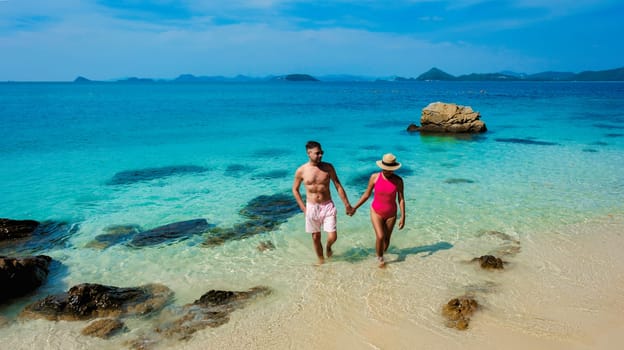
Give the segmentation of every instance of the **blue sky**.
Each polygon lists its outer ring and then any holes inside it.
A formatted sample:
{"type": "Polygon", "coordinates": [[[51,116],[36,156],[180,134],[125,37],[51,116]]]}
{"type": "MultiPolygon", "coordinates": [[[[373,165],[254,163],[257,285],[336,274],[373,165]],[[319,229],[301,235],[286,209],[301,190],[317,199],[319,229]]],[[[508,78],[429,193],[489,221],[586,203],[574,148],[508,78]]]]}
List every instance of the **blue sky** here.
{"type": "Polygon", "coordinates": [[[454,75],[505,71],[523,72],[603,70],[624,67],[624,2],[620,0],[520,0],[498,1],[464,0],[445,1],[429,0],[343,0],[321,1],[293,0],[94,0],[0,0],[0,81],[67,81],[81,75],[91,79],[106,80],[133,76],[157,78],[174,78],[181,74],[234,76],[240,73],[254,77],[304,72],[312,75],[347,74],[381,77],[393,76],[416,77],[434,66],[454,75]]]}

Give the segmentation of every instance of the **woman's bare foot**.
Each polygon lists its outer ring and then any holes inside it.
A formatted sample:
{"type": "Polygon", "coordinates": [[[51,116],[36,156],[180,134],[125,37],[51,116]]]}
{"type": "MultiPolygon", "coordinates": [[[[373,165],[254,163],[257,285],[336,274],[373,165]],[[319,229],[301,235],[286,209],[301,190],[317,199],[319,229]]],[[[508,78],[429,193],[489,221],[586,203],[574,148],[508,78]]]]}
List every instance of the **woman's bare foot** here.
{"type": "Polygon", "coordinates": [[[379,268],[384,268],[386,265],[385,261],[383,257],[384,256],[378,256],[377,259],[378,264],[379,268]]]}

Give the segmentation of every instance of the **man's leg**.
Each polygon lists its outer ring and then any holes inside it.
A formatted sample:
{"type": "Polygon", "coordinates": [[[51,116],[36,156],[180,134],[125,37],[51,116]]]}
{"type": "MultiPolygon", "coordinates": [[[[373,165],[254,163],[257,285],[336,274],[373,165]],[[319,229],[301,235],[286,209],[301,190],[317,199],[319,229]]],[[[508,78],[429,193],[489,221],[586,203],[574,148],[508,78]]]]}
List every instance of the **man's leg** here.
{"type": "Polygon", "coordinates": [[[321,232],[313,232],[312,235],[313,243],[315,251],[319,260],[320,264],[324,263],[323,246],[322,248],[321,237],[321,232]]]}
{"type": "Polygon", "coordinates": [[[328,232],[327,235],[327,241],[326,245],[327,255],[328,258],[332,257],[333,253],[332,249],[331,248],[337,239],[337,232],[335,231],[331,232],[328,232]]]}

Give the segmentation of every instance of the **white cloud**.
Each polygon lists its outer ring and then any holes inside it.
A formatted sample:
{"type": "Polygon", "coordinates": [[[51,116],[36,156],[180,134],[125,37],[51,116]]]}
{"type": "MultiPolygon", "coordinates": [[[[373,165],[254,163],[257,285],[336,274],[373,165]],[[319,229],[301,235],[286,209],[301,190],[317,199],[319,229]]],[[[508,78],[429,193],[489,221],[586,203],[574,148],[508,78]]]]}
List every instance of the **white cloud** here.
{"type": "Polygon", "coordinates": [[[342,73],[381,76],[395,75],[416,76],[436,65],[454,75],[485,69],[504,69],[512,66],[501,66],[497,61],[509,62],[514,54],[503,52],[493,52],[485,48],[474,48],[463,44],[443,43],[436,44],[410,36],[348,29],[294,30],[278,30],[265,25],[253,25],[205,26],[203,30],[172,29],[164,26],[136,27],[133,23],[94,15],[80,20],[92,24],[83,26],[76,22],[60,24],[44,32],[22,32],[9,38],[0,38],[0,45],[11,52],[0,67],[0,80],[34,80],[43,78],[51,80],[70,80],[79,75],[101,80],[134,76],[164,78],[173,78],[182,73],[201,75],[230,75],[243,74],[259,76],[300,72],[317,75],[342,73]]]}

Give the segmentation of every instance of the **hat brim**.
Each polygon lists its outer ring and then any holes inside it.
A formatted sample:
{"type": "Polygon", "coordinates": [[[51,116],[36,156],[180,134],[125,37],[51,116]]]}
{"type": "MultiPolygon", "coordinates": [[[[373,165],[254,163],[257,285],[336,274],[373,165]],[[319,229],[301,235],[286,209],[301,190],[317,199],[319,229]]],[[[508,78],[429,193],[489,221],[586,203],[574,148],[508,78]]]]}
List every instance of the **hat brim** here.
{"type": "Polygon", "coordinates": [[[383,164],[382,160],[377,160],[379,161],[376,161],[377,166],[383,170],[392,171],[399,169],[402,165],[402,164],[397,162],[396,165],[392,166],[390,166],[383,164]]]}

